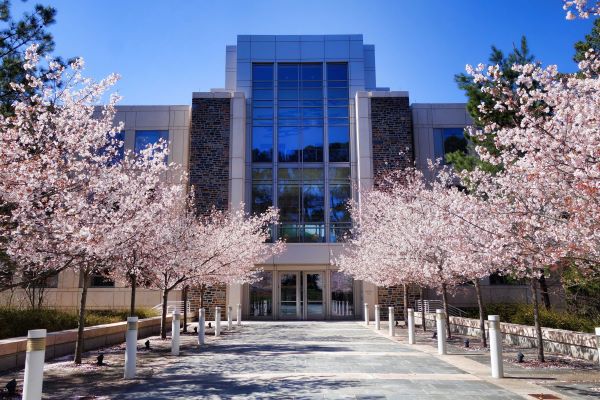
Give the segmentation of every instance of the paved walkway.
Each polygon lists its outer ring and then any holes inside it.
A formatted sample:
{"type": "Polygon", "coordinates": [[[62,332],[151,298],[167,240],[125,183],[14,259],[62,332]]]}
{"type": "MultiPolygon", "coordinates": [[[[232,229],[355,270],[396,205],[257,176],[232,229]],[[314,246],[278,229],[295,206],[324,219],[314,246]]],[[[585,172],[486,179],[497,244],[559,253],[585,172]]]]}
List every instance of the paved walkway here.
{"type": "Polygon", "coordinates": [[[118,393],[104,393],[113,398],[133,399],[210,398],[305,398],[424,399],[521,399],[521,397],[439,359],[434,355],[391,340],[356,322],[272,322],[268,323],[247,323],[242,330],[211,343],[199,353],[185,355],[156,372],[152,377],[120,388],[118,393]]]}

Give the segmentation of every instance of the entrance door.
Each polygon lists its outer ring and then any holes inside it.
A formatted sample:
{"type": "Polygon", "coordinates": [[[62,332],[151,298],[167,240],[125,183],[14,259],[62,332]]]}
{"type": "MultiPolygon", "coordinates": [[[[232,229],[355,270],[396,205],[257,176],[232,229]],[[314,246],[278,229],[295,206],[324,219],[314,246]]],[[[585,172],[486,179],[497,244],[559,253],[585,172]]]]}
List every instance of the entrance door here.
{"type": "Polygon", "coordinates": [[[280,272],[280,294],[279,317],[282,319],[302,319],[302,298],[301,283],[302,281],[299,272],[280,272]]]}
{"type": "Polygon", "coordinates": [[[280,295],[279,298],[279,318],[284,319],[296,319],[300,320],[317,319],[323,319],[325,315],[324,299],[325,291],[325,272],[279,272],[280,295]]]}
{"type": "Polygon", "coordinates": [[[325,315],[324,304],[325,283],[324,279],[325,275],[323,272],[308,272],[302,273],[303,277],[304,296],[306,307],[304,316],[304,319],[323,319],[325,315]]]}

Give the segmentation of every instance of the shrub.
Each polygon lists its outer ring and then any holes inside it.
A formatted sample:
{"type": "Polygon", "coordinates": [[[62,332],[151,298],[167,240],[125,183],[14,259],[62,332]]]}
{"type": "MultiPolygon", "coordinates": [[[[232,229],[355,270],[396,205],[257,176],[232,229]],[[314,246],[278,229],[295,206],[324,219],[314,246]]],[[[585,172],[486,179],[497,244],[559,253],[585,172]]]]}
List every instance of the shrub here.
{"type": "MultiPolygon", "coordinates": [[[[543,327],[591,333],[594,331],[594,327],[600,325],[600,320],[593,320],[589,318],[564,311],[545,310],[542,306],[540,309],[540,320],[543,327]]],[[[487,315],[499,315],[501,321],[506,322],[525,325],[533,325],[534,321],[533,312],[533,306],[528,304],[489,304],[485,306],[487,315]]],[[[466,309],[467,316],[471,318],[479,318],[478,309],[466,309]]]]}
{"type": "MultiPolygon", "coordinates": [[[[23,336],[27,335],[27,331],[31,329],[46,329],[50,332],[77,328],[78,318],[76,311],[64,311],[49,309],[30,310],[26,309],[0,308],[0,339],[23,336]]],[[[126,320],[128,315],[128,311],[120,310],[91,310],[86,313],[86,326],[91,326],[117,322],[126,320]]],[[[151,309],[141,309],[136,311],[137,316],[141,319],[159,315],[151,309]]]]}

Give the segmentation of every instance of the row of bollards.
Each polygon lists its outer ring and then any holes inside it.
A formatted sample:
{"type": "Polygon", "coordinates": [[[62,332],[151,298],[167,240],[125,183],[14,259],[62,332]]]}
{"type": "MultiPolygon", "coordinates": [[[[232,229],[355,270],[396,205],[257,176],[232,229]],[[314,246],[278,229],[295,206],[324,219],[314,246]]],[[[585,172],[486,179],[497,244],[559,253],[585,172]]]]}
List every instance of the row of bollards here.
{"type": "MultiPolygon", "coordinates": [[[[43,376],[47,333],[46,329],[28,330],[22,400],[40,400],[42,396],[43,376]]],[[[136,375],[137,342],[138,338],[138,317],[128,317],[125,336],[126,344],[124,366],[124,379],[134,379],[136,375]]],[[[172,317],[171,354],[178,357],[180,350],[180,314],[178,310],[173,310],[172,317]]],[[[205,345],[205,308],[199,308],[198,345],[205,345]]],[[[215,307],[215,336],[220,336],[220,307],[215,307]]],[[[228,306],[227,311],[228,329],[233,330],[233,308],[228,306]]],[[[241,305],[237,304],[236,326],[241,326],[242,312],[241,305]]]]}
{"type": "MultiPolygon", "coordinates": [[[[488,318],[491,366],[491,374],[493,378],[503,378],[502,341],[502,334],[500,328],[500,320],[498,315],[489,315],[488,318]]],[[[433,336],[437,338],[438,355],[447,355],[446,338],[446,316],[444,310],[436,309],[436,331],[433,336]]],[[[412,345],[416,344],[415,335],[415,327],[414,310],[410,308],[407,311],[408,343],[412,345]]],[[[394,338],[395,334],[394,307],[388,307],[389,325],[389,336],[394,338]]],[[[375,326],[377,330],[381,330],[380,323],[380,306],[375,304],[375,326]]],[[[364,303],[365,324],[369,326],[369,310],[368,303],[364,303]]],[[[597,328],[596,333],[598,337],[599,349],[600,352],[600,328],[597,328]]],[[[422,312],[421,317],[422,323],[425,323],[425,316],[422,312]]]]}

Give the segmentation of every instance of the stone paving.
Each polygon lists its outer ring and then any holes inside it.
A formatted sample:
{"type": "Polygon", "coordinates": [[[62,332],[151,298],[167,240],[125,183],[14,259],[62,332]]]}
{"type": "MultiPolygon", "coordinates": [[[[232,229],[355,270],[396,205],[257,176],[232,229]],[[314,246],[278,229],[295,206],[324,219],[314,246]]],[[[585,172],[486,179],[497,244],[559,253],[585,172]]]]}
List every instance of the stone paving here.
{"type": "MultiPolygon", "coordinates": [[[[124,345],[103,349],[107,366],[94,366],[96,352],[85,353],[84,366],[74,367],[69,359],[47,363],[44,374],[44,399],[235,399],[239,398],[310,399],[513,399],[531,398],[530,393],[558,394],[558,398],[597,398],[589,386],[573,385],[573,380],[564,383],[549,371],[527,371],[505,364],[505,368],[512,379],[494,380],[489,377],[489,355],[483,351],[471,353],[449,343],[449,356],[438,356],[429,333],[418,332],[418,345],[406,345],[406,329],[396,329],[397,337],[389,339],[384,325],[379,332],[356,321],[340,322],[245,322],[243,326],[218,338],[207,336],[207,344],[199,350],[194,334],[182,335],[181,356],[170,356],[170,342],[151,337],[152,351],[142,350],[145,339],[138,342],[138,379],[122,380],[124,345]]],[[[0,375],[0,384],[13,377],[22,383],[22,370],[0,375]]],[[[574,372],[583,374],[579,380],[583,381],[598,373],[596,367],[592,370],[574,372]]]]}

